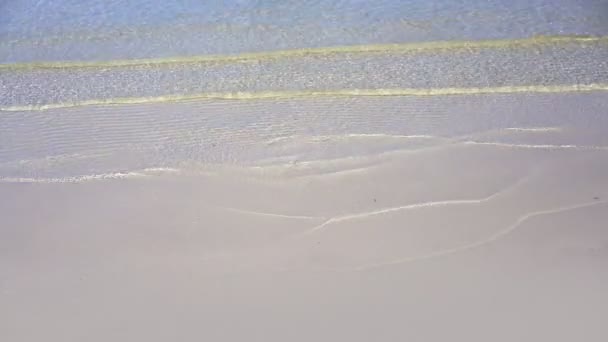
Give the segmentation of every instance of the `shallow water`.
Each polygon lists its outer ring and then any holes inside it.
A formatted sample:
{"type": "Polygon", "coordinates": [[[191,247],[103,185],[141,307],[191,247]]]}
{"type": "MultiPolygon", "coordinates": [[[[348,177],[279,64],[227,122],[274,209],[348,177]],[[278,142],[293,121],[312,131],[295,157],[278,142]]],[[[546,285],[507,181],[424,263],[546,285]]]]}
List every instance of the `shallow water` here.
{"type": "Polygon", "coordinates": [[[374,164],[380,156],[390,153],[456,146],[470,142],[513,145],[516,149],[534,146],[549,153],[553,150],[587,150],[608,148],[608,118],[600,114],[608,105],[604,90],[575,93],[486,94],[419,96],[324,97],[235,100],[196,100],[177,102],[87,106],[43,110],[3,112],[0,122],[0,175],[6,179],[56,179],[60,180],[97,179],[105,174],[120,178],[129,173],[155,175],[185,171],[198,172],[242,168],[253,174],[264,172],[288,176],[344,171],[374,164]]]}
{"type": "Polygon", "coordinates": [[[0,100],[0,176],[4,181],[63,182],[156,175],[168,172],[246,167],[289,175],[340,172],[373,165],[382,154],[465,143],[485,143],[522,148],[526,146],[548,150],[605,148],[606,119],[597,113],[604,109],[608,87],[608,21],[605,1],[563,1],[553,2],[464,1],[460,2],[395,1],[365,2],[355,1],[273,2],[255,1],[205,2],[186,1],[163,3],[144,1],[30,1],[3,3],[0,17],[0,100]],[[533,129],[556,128],[555,134],[538,134],[529,142],[510,129],[533,129]]]}

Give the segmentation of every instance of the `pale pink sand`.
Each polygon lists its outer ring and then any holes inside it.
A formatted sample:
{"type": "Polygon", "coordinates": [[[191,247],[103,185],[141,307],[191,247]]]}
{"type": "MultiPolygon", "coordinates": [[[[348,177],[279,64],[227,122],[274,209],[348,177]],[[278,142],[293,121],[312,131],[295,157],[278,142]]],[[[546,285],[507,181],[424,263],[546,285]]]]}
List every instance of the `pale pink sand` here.
{"type": "Polygon", "coordinates": [[[1,183],[2,238],[0,243],[0,329],[2,340],[11,341],[528,341],[605,341],[608,299],[608,151],[536,145],[486,145],[458,143],[415,152],[405,151],[376,156],[372,167],[364,163],[351,172],[349,163],[338,172],[301,174],[302,165],[284,166],[293,172],[277,169],[225,168],[216,172],[177,171],[123,179],[93,180],[76,183],[1,183]]]}

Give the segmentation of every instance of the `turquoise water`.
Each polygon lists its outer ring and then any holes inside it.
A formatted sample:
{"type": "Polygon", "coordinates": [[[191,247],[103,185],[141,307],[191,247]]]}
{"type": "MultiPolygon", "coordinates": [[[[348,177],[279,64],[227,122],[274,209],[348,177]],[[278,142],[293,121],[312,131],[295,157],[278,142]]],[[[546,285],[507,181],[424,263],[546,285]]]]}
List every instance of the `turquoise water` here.
{"type": "Polygon", "coordinates": [[[418,0],[400,1],[326,1],[186,1],[62,0],[58,1],[38,0],[0,2],[0,63],[48,60],[99,60],[245,52],[341,45],[415,42],[423,41],[495,39],[528,37],[538,35],[604,35],[608,33],[608,2],[603,0],[578,1],[574,0],[490,1],[422,1],[418,0]]]}

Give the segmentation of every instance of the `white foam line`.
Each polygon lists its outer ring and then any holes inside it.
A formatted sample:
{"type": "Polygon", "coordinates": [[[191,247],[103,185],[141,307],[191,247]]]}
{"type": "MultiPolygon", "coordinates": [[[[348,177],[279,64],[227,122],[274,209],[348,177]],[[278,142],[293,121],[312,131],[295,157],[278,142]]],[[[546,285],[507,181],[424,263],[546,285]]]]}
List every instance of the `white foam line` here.
{"type": "Polygon", "coordinates": [[[39,178],[17,177],[0,177],[0,183],[80,183],[90,181],[100,180],[117,179],[122,179],[149,176],[145,174],[140,172],[119,172],[117,173],[113,173],[89,175],[76,176],[59,178],[39,178]]]}
{"type": "Polygon", "coordinates": [[[90,99],[64,103],[50,103],[38,105],[33,104],[0,106],[0,111],[11,112],[40,111],[89,106],[129,105],[176,102],[195,100],[236,100],[243,101],[277,99],[311,98],[322,97],[368,97],[391,96],[456,96],[502,94],[539,93],[560,93],[608,91],[608,84],[602,83],[593,83],[592,84],[544,85],[510,86],[486,87],[475,87],[459,88],[455,87],[437,88],[387,88],[353,89],[315,90],[293,90],[249,92],[245,91],[233,92],[211,92],[195,94],[173,94],[145,97],[109,98],[90,99]]]}
{"type": "Polygon", "coordinates": [[[179,169],[167,167],[153,167],[151,168],[147,168],[143,170],[144,172],[159,173],[178,173],[182,170],[179,169]]]}
{"type": "Polygon", "coordinates": [[[276,213],[263,212],[236,208],[228,207],[219,207],[219,208],[230,211],[242,214],[258,216],[278,218],[295,219],[303,219],[308,220],[319,219],[323,219],[324,217],[313,216],[297,215],[292,215],[276,213]]]}
{"type": "Polygon", "coordinates": [[[515,188],[530,178],[531,175],[524,177],[507,187],[484,198],[478,199],[467,199],[455,200],[435,201],[425,202],[395,207],[380,209],[372,211],[345,215],[333,217],[318,225],[302,233],[302,235],[307,235],[315,233],[334,223],[365,218],[392,212],[407,210],[411,210],[423,208],[456,205],[478,204],[489,201],[515,188]]]}
{"type": "Polygon", "coordinates": [[[152,174],[169,173],[176,173],[180,171],[179,169],[162,167],[158,167],[154,168],[147,168],[140,171],[121,172],[76,176],[56,178],[44,178],[22,177],[0,177],[0,183],[40,183],[44,184],[57,183],[81,183],[90,181],[105,180],[111,180],[132,178],[147,177],[154,175],[152,174]]]}
{"type": "Polygon", "coordinates": [[[308,138],[311,141],[317,141],[327,139],[367,138],[381,138],[404,139],[419,139],[442,140],[448,140],[448,138],[437,136],[420,134],[416,135],[398,135],[394,134],[372,133],[348,133],[350,134],[334,135],[325,135],[303,136],[293,135],[295,136],[287,136],[274,138],[269,140],[265,142],[268,146],[279,142],[288,140],[288,141],[308,138]]]}
{"type": "Polygon", "coordinates": [[[382,138],[405,139],[431,139],[435,140],[439,139],[442,140],[448,139],[443,137],[430,135],[421,135],[423,134],[415,135],[397,135],[393,134],[373,133],[349,133],[351,134],[335,135],[329,135],[313,136],[312,139],[329,139],[334,138],[338,139],[351,138],[382,138]]]}
{"type": "MultiPolygon", "coordinates": [[[[335,165],[339,163],[352,163],[354,165],[362,162],[370,158],[380,158],[391,155],[400,154],[409,154],[427,152],[427,151],[444,149],[461,145],[474,145],[503,147],[519,149],[559,150],[599,151],[608,151],[608,146],[596,146],[574,145],[570,144],[564,145],[540,144],[516,144],[496,142],[484,142],[468,140],[462,140],[445,138],[446,143],[412,149],[400,149],[381,152],[375,154],[335,158],[336,159],[303,160],[295,162],[291,161],[286,163],[251,166],[249,168],[253,170],[268,170],[274,168],[278,169],[287,168],[291,169],[302,168],[320,167],[330,164],[335,165]]],[[[314,175],[303,175],[306,176],[316,176],[314,175]]]]}
{"type": "Polygon", "coordinates": [[[604,200],[600,201],[587,202],[574,205],[539,211],[531,212],[519,217],[515,222],[503,230],[496,233],[485,239],[465,245],[449,249],[442,250],[421,256],[417,256],[399,259],[387,262],[366,265],[351,269],[354,271],[364,271],[372,269],[431,259],[442,257],[471,250],[494,242],[510,234],[519,228],[525,222],[535,217],[554,214],[608,203],[608,201],[604,200]]]}
{"type": "Polygon", "coordinates": [[[508,131],[525,132],[540,132],[538,133],[547,132],[558,132],[562,131],[562,127],[509,127],[511,128],[506,128],[504,129],[508,131]]]}
{"type": "Polygon", "coordinates": [[[309,179],[328,177],[344,177],[346,176],[360,174],[369,172],[371,170],[382,166],[385,162],[380,161],[371,165],[367,165],[359,167],[355,167],[343,169],[324,171],[308,174],[295,175],[291,178],[298,179],[309,179]]]}
{"type": "MultiPolygon", "coordinates": [[[[442,144],[410,149],[410,148],[390,150],[373,154],[338,157],[331,159],[298,160],[296,161],[292,160],[282,163],[271,163],[279,158],[261,160],[263,161],[264,165],[253,165],[247,166],[248,169],[255,170],[261,170],[289,168],[291,169],[300,168],[307,168],[323,166],[329,164],[335,165],[339,163],[352,163],[348,165],[360,165],[360,163],[372,158],[377,159],[386,156],[398,154],[414,154],[439,149],[448,148],[457,145],[442,144]]],[[[446,138],[446,142],[452,142],[457,143],[460,141],[446,138]]]]}
{"type": "MultiPolygon", "coordinates": [[[[397,153],[419,153],[431,150],[446,148],[460,144],[469,145],[481,145],[523,149],[566,150],[593,151],[608,151],[608,146],[562,145],[540,144],[516,144],[495,142],[465,141],[452,140],[445,138],[448,141],[454,142],[454,144],[444,144],[413,149],[396,150],[378,153],[372,155],[347,157],[325,160],[311,160],[261,166],[250,166],[249,169],[254,170],[267,170],[270,168],[308,168],[320,166],[324,163],[328,163],[333,164],[347,162],[357,164],[368,158],[376,158],[397,153]]],[[[166,167],[145,168],[138,172],[123,172],[103,174],[85,175],[60,178],[0,177],[0,183],[79,183],[92,180],[111,179],[120,179],[136,177],[149,176],[152,174],[167,173],[178,173],[183,171],[179,169],[166,167]]],[[[367,165],[365,166],[327,172],[330,174],[336,174],[355,170],[362,171],[378,165],[367,165]]],[[[434,205],[447,205],[442,202],[430,202],[416,205],[417,207],[426,206],[435,203],[434,205]]],[[[410,205],[402,208],[388,208],[386,212],[409,209],[410,205]]],[[[341,221],[347,218],[339,217],[334,220],[325,224],[341,221]]],[[[315,174],[301,175],[301,177],[319,176],[315,174]]],[[[420,136],[431,138],[441,138],[432,136],[420,136]]],[[[403,136],[406,137],[418,137],[416,136],[403,136]]]]}
{"type": "Polygon", "coordinates": [[[494,142],[465,141],[461,143],[468,145],[484,145],[504,147],[524,149],[534,149],[557,150],[608,150],[608,146],[586,146],[567,144],[569,145],[562,145],[540,144],[517,144],[494,142]]]}
{"type": "Polygon", "coordinates": [[[428,135],[421,134],[407,135],[384,134],[380,133],[360,134],[348,134],[345,136],[352,137],[386,137],[393,138],[416,139],[447,139],[445,138],[440,136],[428,135]]]}

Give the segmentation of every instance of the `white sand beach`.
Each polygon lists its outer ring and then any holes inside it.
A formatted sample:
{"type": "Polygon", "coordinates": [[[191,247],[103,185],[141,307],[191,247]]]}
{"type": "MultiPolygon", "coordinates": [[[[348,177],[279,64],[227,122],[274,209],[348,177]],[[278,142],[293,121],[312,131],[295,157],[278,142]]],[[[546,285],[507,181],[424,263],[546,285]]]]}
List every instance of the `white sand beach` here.
{"type": "MultiPolygon", "coordinates": [[[[391,113],[374,99],[347,98],[274,102],[202,102],[145,106],[82,107],[64,113],[27,114],[34,121],[52,114],[60,134],[44,129],[19,133],[19,139],[47,139],[47,148],[78,147],[69,155],[4,164],[1,187],[0,214],[3,218],[0,266],[2,273],[2,332],[10,340],[34,341],[52,335],[54,340],[161,340],[201,338],[211,340],[448,340],[511,340],[600,341],[606,336],[602,318],[608,314],[606,261],[608,257],[608,146],[605,120],[596,110],[607,107],[607,97],[601,93],[542,95],[484,95],[480,97],[400,98],[383,99],[391,113]],[[230,134],[218,127],[208,144],[202,135],[197,146],[189,127],[177,121],[137,120],[139,111],[159,118],[171,108],[191,123],[214,119],[216,115],[242,117],[243,128],[230,134]],[[160,154],[143,160],[131,158],[143,153],[123,154],[130,138],[146,144],[138,146],[140,152],[157,145],[161,135],[177,150],[155,149],[160,154]],[[196,151],[206,145],[211,162],[175,162],[196,151]],[[96,119],[95,131],[71,124],[96,119]],[[423,116],[407,111],[408,105],[436,113],[423,116]],[[112,165],[132,165],[131,171],[109,172],[112,165]],[[88,168],[99,173],[67,175],[88,168]],[[255,113],[256,122],[245,124],[250,112],[255,113]],[[290,120],[272,119],[279,112],[290,120]],[[155,168],[145,163],[164,161],[155,168]]],[[[42,146],[20,143],[22,149],[42,146]]]]}
{"type": "Polygon", "coordinates": [[[608,341],[608,135],[608,29],[603,1],[464,2],[456,4],[416,1],[342,2],[224,2],[215,4],[102,1],[28,1],[0,5],[0,342],[56,341],[504,341],[608,341]]]}

